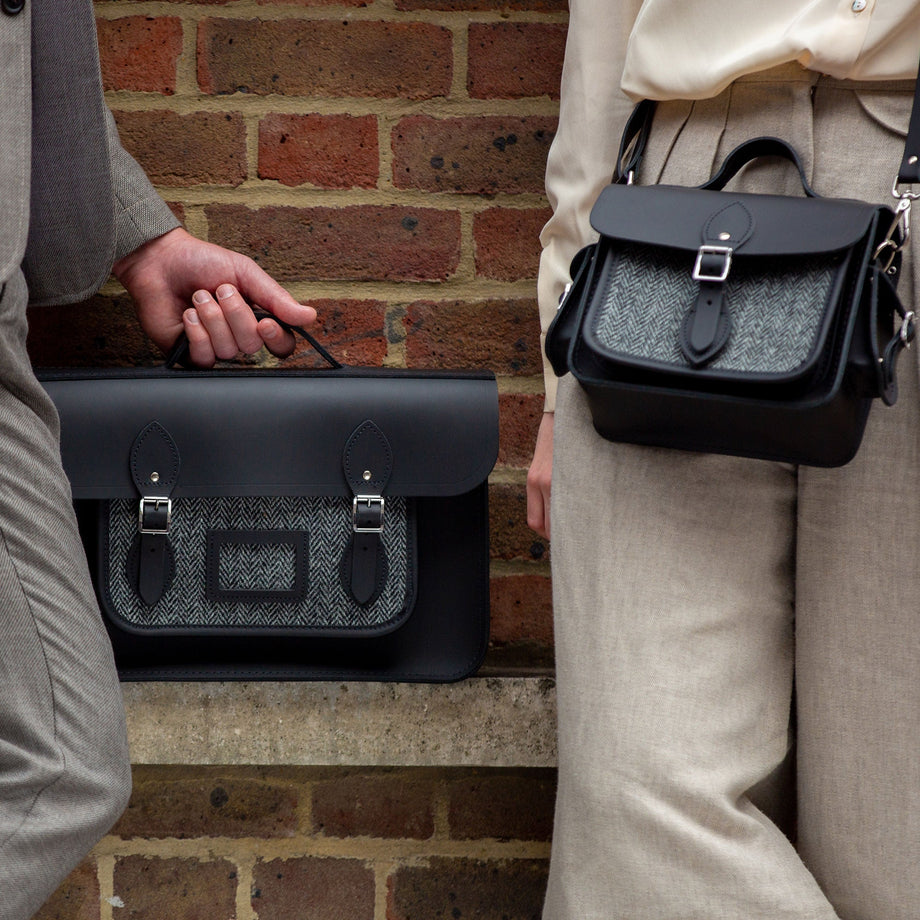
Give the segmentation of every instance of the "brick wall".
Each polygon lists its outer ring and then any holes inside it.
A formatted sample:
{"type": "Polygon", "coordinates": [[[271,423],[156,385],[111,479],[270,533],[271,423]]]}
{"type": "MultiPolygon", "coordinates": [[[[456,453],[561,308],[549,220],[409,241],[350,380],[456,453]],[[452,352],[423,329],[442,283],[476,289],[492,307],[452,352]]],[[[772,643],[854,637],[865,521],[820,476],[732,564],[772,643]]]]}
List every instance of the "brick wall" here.
{"type": "Polygon", "coordinates": [[[425,920],[538,920],[542,905],[552,824],[553,770],[254,768],[210,768],[138,767],[132,804],[116,827],[45,905],[36,920],[425,920]]]}
{"type": "MultiPolygon", "coordinates": [[[[191,233],[253,255],[300,299],[318,307],[321,337],[343,362],[402,367],[478,367],[493,369],[499,378],[502,446],[491,484],[493,641],[486,666],[494,671],[545,669],[553,664],[548,546],[526,527],[523,482],[543,404],[535,288],[540,229],[549,212],[543,192],[544,161],[554,131],[566,14],[563,0],[100,0],[96,5],[104,83],[124,141],[191,233]]],[[[67,881],[40,917],[73,920],[212,917],[245,920],[414,920],[418,917],[530,918],[538,916],[548,848],[552,776],[538,771],[333,771],[138,767],[133,805],[117,829],[67,881]]],[[[32,311],[30,348],[37,365],[150,364],[161,360],[135,323],[124,292],[113,282],[81,309],[54,308],[32,311]]],[[[307,365],[312,359],[301,349],[291,361],[307,365]]]]}

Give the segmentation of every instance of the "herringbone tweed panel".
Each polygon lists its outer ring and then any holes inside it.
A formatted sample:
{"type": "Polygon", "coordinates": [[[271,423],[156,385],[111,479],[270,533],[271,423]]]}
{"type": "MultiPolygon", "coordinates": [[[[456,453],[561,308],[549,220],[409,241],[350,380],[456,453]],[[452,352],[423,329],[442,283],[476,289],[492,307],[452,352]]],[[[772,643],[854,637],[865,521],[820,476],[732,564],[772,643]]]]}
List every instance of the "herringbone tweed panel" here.
{"type": "MultiPolygon", "coordinates": [[[[386,582],[378,597],[365,606],[357,604],[343,586],[340,567],[352,530],[352,499],[315,497],[230,497],[174,500],[169,537],[175,557],[175,578],[158,603],[149,608],[139,597],[129,575],[128,554],[137,533],[137,501],[117,500],[109,502],[106,541],[108,549],[108,595],[115,612],[129,624],[147,628],[364,629],[383,627],[401,618],[415,591],[415,524],[409,501],[398,497],[387,497],[382,541],[387,555],[388,571],[386,582]],[[206,561],[209,532],[213,531],[298,531],[307,533],[307,586],[303,599],[263,601],[211,600],[206,596],[206,561]]],[[[285,591],[294,587],[294,546],[248,543],[244,539],[221,548],[218,568],[220,588],[231,591],[285,591]]]]}
{"type": "MultiPolygon", "coordinates": [[[[723,352],[708,366],[714,369],[778,374],[789,373],[799,367],[812,351],[841,259],[840,255],[762,259],[753,264],[736,258],[724,287],[732,328],[731,336],[723,352]]],[[[679,350],[679,328],[698,295],[699,283],[692,278],[693,255],[637,245],[624,247],[605,288],[600,289],[591,328],[598,342],[612,353],[687,367],[688,363],[679,350]]]]}

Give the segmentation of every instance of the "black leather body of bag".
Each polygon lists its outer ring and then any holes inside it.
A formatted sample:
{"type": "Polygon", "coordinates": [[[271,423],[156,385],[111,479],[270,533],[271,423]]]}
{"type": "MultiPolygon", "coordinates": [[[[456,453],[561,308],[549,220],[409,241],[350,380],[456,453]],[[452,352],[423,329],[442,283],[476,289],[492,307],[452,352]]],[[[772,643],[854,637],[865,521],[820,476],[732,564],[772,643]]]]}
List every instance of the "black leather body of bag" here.
{"type": "Polygon", "coordinates": [[[61,416],[62,459],[70,481],[92,574],[122,679],[360,679],[416,681],[454,681],[475,672],[485,653],[489,634],[489,557],[487,479],[497,456],[497,390],[492,374],[338,368],[326,370],[187,370],[160,368],[41,372],[40,377],[61,416]]]}
{"type": "Polygon", "coordinates": [[[596,431],[611,440],[825,466],[845,465],[857,451],[873,399],[892,404],[897,396],[895,365],[897,356],[913,337],[913,314],[905,313],[895,291],[902,241],[898,215],[888,207],[852,200],[818,198],[809,187],[795,151],[778,138],[757,138],[735,149],[711,182],[698,188],[612,184],[604,189],[590,215],[600,240],[577,255],[572,267],[573,282],[548,333],[546,349],[557,376],[571,372],[586,392],[596,431]],[[747,162],[762,156],[781,156],[798,166],[805,197],[734,193],[723,187],[747,162]]]}

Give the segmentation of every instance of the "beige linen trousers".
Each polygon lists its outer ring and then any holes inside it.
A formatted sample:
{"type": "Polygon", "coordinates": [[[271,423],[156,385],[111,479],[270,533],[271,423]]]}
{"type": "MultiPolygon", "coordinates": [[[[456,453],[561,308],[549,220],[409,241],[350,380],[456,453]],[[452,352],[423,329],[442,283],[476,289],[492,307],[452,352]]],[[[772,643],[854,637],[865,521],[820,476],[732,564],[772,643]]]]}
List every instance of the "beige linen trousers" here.
{"type": "MultiPolygon", "coordinates": [[[[824,469],[614,444],[595,435],[583,395],[569,376],[561,381],[556,415],[552,519],[559,719],[559,790],[545,920],[916,920],[920,915],[920,502],[920,408],[915,351],[900,358],[900,402],[892,409],[876,403],[857,459],[841,469],[824,469]],[[796,802],[796,844],[780,829],[796,802]]],[[[714,100],[660,104],[640,181],[698,185],[737,143],[760,134],[781,135],[798,149],[818,193],[889,203],[913,88],[902,83],[851,85],[789,66],[739,81],[714,100]]],[[[762,160],[732,183],[743,190],[801,193],[789,164],[762,160]]],[[[915,234],[899,286],[905,304],[915,305],[920,235],[915,234]]]]}

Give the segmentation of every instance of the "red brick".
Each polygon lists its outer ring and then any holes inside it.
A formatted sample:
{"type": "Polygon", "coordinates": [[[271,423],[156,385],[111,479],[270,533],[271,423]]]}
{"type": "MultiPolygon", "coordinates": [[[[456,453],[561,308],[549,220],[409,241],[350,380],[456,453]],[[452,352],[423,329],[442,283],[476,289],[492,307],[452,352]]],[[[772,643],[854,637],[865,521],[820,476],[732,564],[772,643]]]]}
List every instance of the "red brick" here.
{"type": "Polygon", "coordinates": [[[198,81],[203,92],[211,94],[244,93],[320,96],[349,96],[379,98],[424,99],[448,94],[452,77],[452,36],[449,30],[432,24],[330,20],[305,21],[293,20],[272,21],[207,19],[200,23],[198,41],[198,81]]]}
{"type": "Polygon", "coordinates": [[[237,870],[226,860],[205,861],[192,858],[148,858],[140,856],[128,856],[116,859],[114,875],[114,893],[126,906],[115,915],[138,920],[206,920],[234,920],[236,913],[237,870]]]}
{"type": "Polygon", "coordinates": [[[417,777],[408,771],[398,771],[393,773],[353,774],[316,784],[313,794],[313,814],[314,830],[327,836],[345,838],[362,836],[393,839],[429,839],[434,833],[433,799],[434,785],[428,776],[417,777]]]}
{"type": "MultiPolygon", "coordinates": [[[[382,365],[387,351],[387,339],[385,330],[386,306],[385,302],[369,300],[365,301],[311,300],[306,301],[317,310],[317,322],[309,331],[341,363],[376,367],[382,365]]],[[[325,363],[308,343],[300,340],[294,355],[284,361],[285,366],[322,367],[325,363]]]]}
{"type": "Polygon", "coordinates": [[[237,186],[246,179],[245,125],[241,114],[199,112],[187,115],[166,111],[116,112],[116,119],[123,145],[139,162],[154,183],[174,187],[184,187],[202,184],[229,186],[237,186]]]}
{"type": "Polygon", "coordinates": [[[497,23],[472,23],[469,28],[468,91],[471,97],[480,99],[501,98],[515,99],[528,97],[547,96],[558,100],[567,27],[561,23],[501,22],[497,23]]]}
{"type": "Polygon", "coordinates": [[[499,406],[500,442],[498,460],[499,465],[525,469],[529,467],[535,443],[537,431],[543,415],[544,396],[540,395],[526,394],[506,394],[499,397],[499,406]]]}
{"type": "Polygon", "coordinates": [[[555,770],[547,769],[526,770],[482,770],[469,777],[453,782],[449,792],[449,813],[450,835],[452,839],[475,840],[490,838],[537,841],[550,841],[552,834],[555,797],[555,770]]]}
{"type": "Polygon", "coordinates": [[[396,0],[396,8],[401,11],[436,10],[440,12],[461,11],[471,12],[510,11],[565,12],[568,8],[568,0],[396,0]]]}
{"type": "Polygon", "coordinates": [[[539,920],[546,887],[547,863],[541,860],[476,860],[434,857],[423,866],[405,866],[397,869],[388,880],[387,920],[401,920],[467,918],[478,920],[539,920]]]}
{"type": "Polygon", "coordinates": [[[548,549],[546,541],[527,526],[526,519],[526,497],[525,486],[506,483],[492,483],[489,488],[490,502],[490,541],[492,558],[542,561],[548,558],[548,549]]]}
{"type": "Polygon", "coordinates": [[[29,311],[28,351],[34,365],[40,367],[140,366],[161,363],[163,356],[145,336],[136,320],[130,297],[124,295],[116,297],[97,295],[80,306],[68,305],[35,308],[29,311]]]}
{"type": "Polygon", "coordinates": [[[373,870],[357,860],[307,857],[284,860],[280,858],[255,865],[251,906],[261,920],[374,920],[375,883],[373,870]]]}
{"type": "Polygon", "coordinates": [[[314,208],[268,207],[255,210],[236,205],[214,205],[206,208],[210,240],[250,255],[279,280],[444,281],[457,270],[460,252],[460,218],[457,212],[404,206],[380,206],[358,205],[339,208],[321,207],[314,208]]]}
{"type": "Polygon", "coordinates": [[[175,92],[177,62],[182,50],[182,21],[174,17],[157,17],[130,16],[112,20],[97,19],[100,63],[104,90],[124,90],[138,92],[152,92],[171,95],[175,92]]]}
{"type": "Polygon", "coordinates": [[[272,114],[262,119],[259,128],[258,169],[260,178],[277,180],[289,187],[307,183],[326,188],[374,188],[379,174],[379,158],[376,117],[340,115],[294,115],[272,114]]]}
{"type": "Polygon", "coordinates": [[[365,7],[373,0],[257,0],[258,4],[263,6],[274,5],[278,6],[289,5],[294,5],[304,7],[316,7],[334,5],[338,6],[365,7]]]}
{"type": "Polygon", "coordinates": [[[184,224],[186,219],[184,202],[167,201],[166,203],[177,219],[184,224]]]}
{"type": "Polygon", "coordinates": [[[293,836],[297,827],[298,793],[296,787],[273,783],[260,776],[246,778],[222,774],[219,770],[196,768],[180,778],[165,778],[159,770],[136,770],[132,795],[128,807],[111,833],[124,838],[137,837],[153,838],[244,837],[272,838],[293,836]]]}
{"type": "Polygon", "coordinates": [[[556,127],[556,119],[543,116],[508,117],[498,116],[472,116],[442,119],[423,115],[413,115],[402,118],[392,135],[394,183],[398,188],[485,195],[543,192],[546,157],[556,127]]]}
{"type": "Polygon", "coordinates": [[[33,920],[100,920],[100,891],[95,863],[88,860],[79,865],[58,888],[33,918],[33,920]]]}
{"type": "Polygon", "coordinates": [[[539,323],[535,301],[529,300],[494,300],[474,303],[456,301],[443,303],[423,301],[410,304],[404,321],[407,330],[406,349],[408,366],[419,367],[486,368],[500,375],[535,375],[541,373],[542,365],[539,341],[539,323]]]}
{"type": "Polygon", "coordinates": [[[492,642],[500,644],[532,642],[545,646],[553,646],[553,614],[551,581],[547,575],[515,575],[492,578],[490,584],[491,630],[490,637],[492,642]]]}
{"type": "Polygon", "coordinates": [[[475,214],[473,228],[476,272],[479,277],[508,282],[536,278],[538,269],[541,248],[539,239],[541,230],[551,215],[551,210],[546,208],[528,209],[494,208],[475,214]]]}

